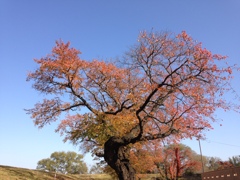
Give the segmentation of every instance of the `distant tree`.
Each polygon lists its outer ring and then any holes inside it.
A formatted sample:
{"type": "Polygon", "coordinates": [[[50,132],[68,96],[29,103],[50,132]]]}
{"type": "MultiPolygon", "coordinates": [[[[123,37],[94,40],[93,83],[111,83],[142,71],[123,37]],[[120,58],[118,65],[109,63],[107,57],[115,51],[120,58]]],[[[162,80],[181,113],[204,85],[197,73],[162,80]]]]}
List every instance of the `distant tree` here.
{"type": "Polygon", "coordinates": [[[218,157],[209,157],[207,158],[206,169],[207,171],[211,171],[223,169],[235,166],[239,165],[238,164],[238,159],[239,161],[238,157],[234,157],[230,158],[229,159],[228,161],[224,161],[222,160],[218,157]]]}
{"type": "Polygon", "coordinates": [[[98,159],[100,158],[95,158],[94,159],[99,161],[94,165],[91,168],[89,172],[91,173],[89,174],[107,174],[111,176],[113,180],[114,179],[117,179],[117,175],[115,171],[103,160],[98,159]]]}
{"type": "Polygon", "coordinates": [[[136,171],[136,173],[141,174],[152,173],[156,173],[159,171],[158,166],[159,162],[162,162],[164,158],[163,155],[163,147],[161,141],[156,141],[153,143],[148,143],[136,144],[134,148],[131,149],[129,158],[131,163],[136,171]]]}
{"type": "Polygon", "coordinates": [[[238,156],[233,156],[229,158],[229,162],[234,166],[240,166],[240,155],[238,156]]]}
{"type": "Polygon", "coordinates": [[[52,160],[49,158],[45,158],[47,159],[43,159],[39,161],[38,161],[36,170],[37,169],[42,170],[50,172],[54,172],[58,171],[56,169],[56,163],[52,160]]]}
{"type": "Polygon", "coordinates": [[[233,163],[232,165],[229,161],[219,161],[218,164],[219,162],[219,166],[218,170],[228,168],[233,167],[233,163]]]}
{"type": "Polygon", "coordinates": [[[101,60],[84,60],[79,57],[80,51],[61,41],[57,42],[50,55],[34,61],[40,66],[33,72],[29,73],[28,79],[33,81],[33,88],[47,96],[40,102],[36,103],[32,109],[27,110],[38,127],[42,127],[61,118],[61,122],[56,131],[66,135],[66,139],[76,144],[81,143],[82,147],[96,155],[102,157],[116,173],[121,180],[135,180],[135,171],[129,160],[129,154],[135,144],[143,142],[153,142],[158,139],[174,138],[176,140],[198,136],[205,129],[211,129],[211,122],[215,120],[214,112],[219,108],[226,110],[238,108],[234,106],[223,95],[231,88],[230,84],[234,67],[222,63],[226,57],[217,54],[213,54],[183,31],[179,34],[167,33],[142,32],[139,36],[138,43],[130,49],[120,61],[105,62],[101,60]],[[67,113],[65,117],[61,114],[67,113]]]}
{"type": "Polygon", "coordinates": [[[165,175],[168,179],[173,180],[178,180],[179,176],[180,178],[184,173],[188,173],[192,172],[193,173],[199,171],[201,168],[201,163],[199,160],[199,155],[195,152],[189,147],[182,144],[172,144],[163,149],[163,154],[164,160],[161,164],[162,172],[165,172],[165,175]]]}
{"type": "Polygon", "coordinates": [[[222,160],[218,157],[206,157],[206,162],[205,166],[207,171],[213,171],[219,169],[220,165],[219,161],[220,163],[222,160]]]}
{"type": "Polygon", "coordinates": [[[55,152],[51,154],[50,158],[40,160],[37,165],[37,169],[52,172],[56,172],[66,174],[84,174],[88,172],[88,169],[86,163],[82,160],[83,158],[83,156],[74,152],[55,152]]]}
{"type": "Polygon", "coordinates": [[[184,174],[188,174],[199,173],[201,170],[201,163],[200,156],[189,147],[185,145],[181,144],[173,144],[163,147],[160,142],[157,145],[155,141],[152,145],[146,144],[148,145],[142,145],[141,147],[131,151],[130,156],[131,163],[135,169],[137,173],[159,173],[163,179],[177,179],[184,174]]]}
{"type": "Polygon", "coordinates": [[[103,172],[103,170],[101,166],[97,164],[93,165],[90,169],[89,173],[92,174],[102,174],[103,172]]]}

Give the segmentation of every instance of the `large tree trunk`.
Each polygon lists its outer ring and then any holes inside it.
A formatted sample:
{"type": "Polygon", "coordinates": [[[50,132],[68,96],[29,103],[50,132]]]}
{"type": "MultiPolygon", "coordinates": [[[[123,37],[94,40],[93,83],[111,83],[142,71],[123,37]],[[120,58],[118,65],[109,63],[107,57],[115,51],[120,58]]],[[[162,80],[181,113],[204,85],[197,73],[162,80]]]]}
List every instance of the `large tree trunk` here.
{"type": "Polygon", "coordinates": [[[135,180],[135,171],[133,167],[131,165],[129,161],[128,154],[129,156],[129,151],[120,138],[112,137],[105,143],[104,148],[104,158],[105,160],[111,168],[113,168],[118,176],[119,180],[135,180]]]}

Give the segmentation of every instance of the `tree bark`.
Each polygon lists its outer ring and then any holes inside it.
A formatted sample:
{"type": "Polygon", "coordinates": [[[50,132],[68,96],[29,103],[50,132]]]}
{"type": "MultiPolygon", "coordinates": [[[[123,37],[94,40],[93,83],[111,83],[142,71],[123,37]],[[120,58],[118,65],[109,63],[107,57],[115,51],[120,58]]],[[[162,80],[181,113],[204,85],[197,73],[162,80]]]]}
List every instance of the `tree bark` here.
{"type": "Polygon", "coordinates": [[[178,146],[175,150],[176,164],[176,180],[178,180],[180,175],[180,170],[181,162],[179,153],[179,149],[178,146]]]}
{"type": "Polygon", "coordinates": [[[135,174],[135,170],[134,169],[131,165],[128,158],[129,154],[129,150],[123,142],[122,139],[114,137],[112,137],[105,143],[104,148],[104,158],[105,160],[111,168],[113,168],[118,176],[119,180],[136,180],[135,174]]]}

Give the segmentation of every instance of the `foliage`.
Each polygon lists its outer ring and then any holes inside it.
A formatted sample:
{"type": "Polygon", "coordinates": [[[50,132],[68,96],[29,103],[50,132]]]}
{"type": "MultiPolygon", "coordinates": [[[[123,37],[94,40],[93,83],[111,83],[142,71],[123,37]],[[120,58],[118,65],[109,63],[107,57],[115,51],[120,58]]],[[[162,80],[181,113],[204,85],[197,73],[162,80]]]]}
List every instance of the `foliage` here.
{"type": "Polygon", "coordinates": [[[233,163],[232,165],[229,161],[219,161],[218,164],[219,162],[219,166],[218,170],[228,168],[233,167],[233,163]]]}
{"type": "MultiPolygon", "coordinates": [[[[92,174],[106,174],[110,175],[113,179],[118,179],[117,176],[116,172],[104,161],[102,160],[98,161],[97,163],[91,167],[90,172],[92,174]]],[[[96,158],[95,159],[96,161],[96,158]]]]}
{"type": "Polygon", "coordinates": [[[150,173],[159,173],[158,164],[163,161],[164,158],[163,149],[162,143],[159,141],[155,141],[154,143],[140,144],[135,144],[135,148],[132,148],[130,152],[130,161],[137,173],[143,174],[150,173]]]}
{"type": "Polygon", "coordinates": [[[231,89],[230,82],[233,67],[226,65],[219,68],[218,61],[224,61],[226,57],[212,53],[195,41],[184,31],[176,36],[170,33],[150,33],[142,32],[139,37],[137,45],[132,48],[120,62],[106,62],[98,60],[84,60],[79,57],[80,51],[70,47],[70,43],[57,42],[50,55],[34,61],[40,66],[33,72],[29,73],[27,80],[33,80],[33,88],[42,93],[48,95],[42,102],[36,103],[34,108],[27,110],[37,126],[41,128],[48,124],[57,120],[62,113],[66,113],[65,119],[62,119],[56,131],[65,136],[65,140],[69,140],[75,144],[82,142],[86,152],[90,151],[96,155],[104,157],[105,161],[115,170],[120,179],[134,179],[134,170],[127,160],[131,149],[136,149],[138,142],[141,150],[141,142],[153,141],[159,139],[173,139],[177,141],[182,138],[189,138],[200,135],[203,129],[211,129],[211,121],[215,121],[214,111],[218,108],[226,110],[237,107],[229,103],[223,98],[224,93],[231,89]]]}
{"type": "Polygon", "coordinates": [[[229,158],[230,165],[231,164],[234,166],[240,166],[240,156],[233,156],[229,158]]]}
{"type": "Polygon", "coordinates": [[[56,172],[64,174],[83,174],[87,173],[88,170],[85,162],[83,162],[83,156],[74,152],[55,152],[51,154],[50,158],[44,159],[43,159],[38,162],[37,169],[42,170],[44,170],[50,172],[56,172]]]}
{"type": "Polygon", "coordinates": [[[101,167],[97,164],[96,164],[92,166],[89,172],[91,174],[102,174],[103,172],[102,167],[101,167]]]}
{"type": "Polygon", "coordinates": [[[227,168],[236,166],[240,166],[239,156],[234,156],[230,158],[229,159],[228,161],[224,161],[217,157],[209,157],[207,158],[206,169],[208,171],[213,171],[227,168]]]}
{"type": "Polygon", "coordinates": [[[152,146],[148,146],[144,148],[138,149],[135,151],[131,151],[130,159],[134,167],[138,173],[159,173],[163,179],[175,179],[182,176],[184,174],[191,174],[198,173],[201,169],[201,165],[200,156],[196,153],[189,147],[182,144],[171,144],[165,147],[161,146],[155,146],[156,144],[155,142],[152,146]],[[142,158],[145,161],[141,161],[142,158]]]}
{"type": "Polygon", "coordinates": [[[164,149],[164,154],[163,156],[165,157],[163,163],[160,163],[160,168],[161,168],[165,171],[165,175],[169,178],[168,179],[174,180],[177,179],[183,175],[184,173],[188,173],[193,172],[191,173],[198,172],[201,168],[201,162],[200,162],[197,154],[190,148],[182,144],[174,144],[170,145],[164,149]]]}
{"type": "Polygon", "coordinates": [[[218,157],[208,157],[205,159],[207,159],[206,163],[206,167],[207,169],[205,170],[209,171],[213,171],[219,169],[220,165],[219,162],[223,161],[218,157]]]}

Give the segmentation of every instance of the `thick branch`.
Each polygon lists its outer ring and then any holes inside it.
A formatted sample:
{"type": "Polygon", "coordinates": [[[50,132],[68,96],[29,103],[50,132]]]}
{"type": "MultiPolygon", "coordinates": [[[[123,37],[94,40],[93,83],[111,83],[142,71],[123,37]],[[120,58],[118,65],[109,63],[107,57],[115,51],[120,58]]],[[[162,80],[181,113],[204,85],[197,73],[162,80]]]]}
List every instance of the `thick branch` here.
{"type": "Polygon", "coordinates": [[[121,112],[122,112],[123,109],[129,109],[134,106],[134,104],[128,105],[130,106],[125,106],[125,103],[131,99],[128,99],[124,101],[121,105],[120,109],[117,110],[112,112],[113,111],[108,111],[104,113],[109,114],[116,115],[121,112]]]}

